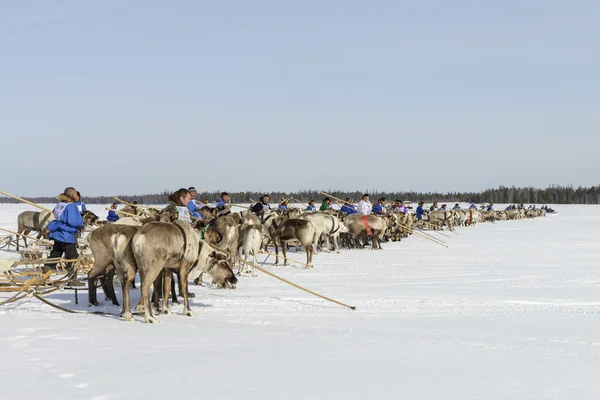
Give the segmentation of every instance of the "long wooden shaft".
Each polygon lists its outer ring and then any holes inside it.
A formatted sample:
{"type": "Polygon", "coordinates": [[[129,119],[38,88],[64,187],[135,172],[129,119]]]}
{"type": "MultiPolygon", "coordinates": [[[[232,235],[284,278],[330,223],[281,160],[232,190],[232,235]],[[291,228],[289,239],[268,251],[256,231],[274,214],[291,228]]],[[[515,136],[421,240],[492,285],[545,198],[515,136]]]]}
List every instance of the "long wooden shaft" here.
{"type": "Polygon", "coordinates": [[[309,207],[308,206],[308,204],[300,201],[301,200],[299,200],[295,198],[291,198],[291,200],[294,200],[299,203],[303,206],[309,207]]]}
{"type": "Polygon", "coordinates": [[[13,231],[7,229],[1,228],[0,227],[0,231],[2,231],[13,234],[23,237],[31,239],[35,241],[43,240],[44,239],[39,239],[26,235],[13,231]]]}
{"type": "MultiPolygon", "coordinates": [[[[421,222],[426,225],[433,228],[437,228],[438,227],[434,225],[427,221],[422,220],[421,222]]],[[[456,234],[458,234],[457,232],[451,231],[452,232],[456,234]]],[[[437,233],[439,233],[438,231],[437,233]]]]}
{"type": "Polygon", "coordinates": [[[348,205],[354,208],[358,207],[354,205],[355,204],[347,203],[346,201],[329,194],[325,192],[320,192],[320,194],[327,196],[348,205]]]}
{"type": "MultiPolygon", "coordinates": [[[[282,256],[284,255],[279,255],[279,257],[281,257],[285,259],[286,260],[292,261],[292,262],[303,265],[307,267],[312,267],[307,264],[296,260],[295,260],[282,256]]],[[[266,250],[262,250],[259,252],[272,255],[274,256],[277,256],[277,254],[266,250]]]]}
{"type": "Polygon", "coordinates": [[[10,197],[17,200],[35,207],[48,212],[52,214],[52,210],[49,209],[32,202],[29,201],[14,195],[7,193],[3,191],[0,191],[0,194],[2,194],[8,197],[10,197]]]}
{"type": "Polygon", "coordinates": [[[140,218],[141,216],[125,212],[118,210],[114,210],[110,208],[106,207],[105,209],[110,211],[111,210],[116,211],[114,212],[120,213],[127,216],[133,217],[140,218]]]}
{"type": "Polygon", "coordinates": [[[420,232],[411,229],[402,224],[398,224],[401,228],[410,233],[415,234],[420,237],[426,239],[430,240],[433,242],[448,248],[448,247],[445,243],[438,239],[433,238],[426,235],[424,235],[420,232]]]}
{"type": "Polygon", "coordinates": [[[283,278],[257,265],[252,264],[243,259],[238,256],[219,249],[206,241],[204,242],[214,249],[228,255],[233,258],[237,259],[242,262],[260,271],[281,281],[297,288],[315,296],[353,310],[357,310],[355,306],[351,306],[346,304],[322,295],[301,286],[283,278]]]}
{"type": "Polygon", "coordinates": [[[110,197],[125,205],[133,207],[143,208],[147,208],[159,210],[161,209],[160,207],[156,208],[158,207],[145,206],[143,205],[130,203],[123,200],[115,196],[112,196],[110,197]]]}

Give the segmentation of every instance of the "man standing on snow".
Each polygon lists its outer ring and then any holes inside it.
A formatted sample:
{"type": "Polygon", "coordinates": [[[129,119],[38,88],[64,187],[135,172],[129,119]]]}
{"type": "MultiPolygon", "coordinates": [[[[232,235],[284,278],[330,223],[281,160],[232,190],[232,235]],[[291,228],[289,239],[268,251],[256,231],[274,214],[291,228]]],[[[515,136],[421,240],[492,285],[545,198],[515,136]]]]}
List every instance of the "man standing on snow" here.
{"type": "MultiPolygon", "coordinates": [[[[50,232],[49,238],[55,240],[49,258],[61,258],[64,254],[67,259],[76,259],[80,256],[77,251],[77,240],[76,235],[83,226],[83,219],[80,211],[75,203],[78,199],[76,189],[72,187],[68,187],[58,197],[59,201],[54,208],[53,213],[55,219],[48,224],[47,228],[50,232]]],[[[72,263],[67,264],[70,279],[65,285],[72,286],[86,286],[83,282],[77,280],[77,275],[72,263]]],[[[53,268],[53,266],[48,265],[43,268],[45,272],[53,268]]]]}
{"type": "Polygon", "coordinates": [[[416,210],[417,219],[420,221],[423,220],[423,216],[425,213],[425,211],[423,207],[424,206],[424,202],[422,201],[418,203],[418,206],[416,210]]]}

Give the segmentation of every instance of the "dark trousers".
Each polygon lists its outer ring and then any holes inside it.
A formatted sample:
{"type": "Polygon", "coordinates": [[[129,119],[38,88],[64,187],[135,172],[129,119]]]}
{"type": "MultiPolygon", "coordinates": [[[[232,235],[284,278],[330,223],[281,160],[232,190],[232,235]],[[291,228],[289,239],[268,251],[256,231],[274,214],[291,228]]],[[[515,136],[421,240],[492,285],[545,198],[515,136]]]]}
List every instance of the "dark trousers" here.
{"type": "MultiPolygon", "coordinates": [[[[76,243],[65,243],[54,239],[54,244],[51,252],[49,258],[61,258],[64,254],[66,259],[77,259],[79,256],[76,243]]],[[[67,265],[69,274],[73,272],[73,263],[69,262],[67,265]]],[[[55,269],[56,264],[48,264],[49,268],[55,269]]]]}

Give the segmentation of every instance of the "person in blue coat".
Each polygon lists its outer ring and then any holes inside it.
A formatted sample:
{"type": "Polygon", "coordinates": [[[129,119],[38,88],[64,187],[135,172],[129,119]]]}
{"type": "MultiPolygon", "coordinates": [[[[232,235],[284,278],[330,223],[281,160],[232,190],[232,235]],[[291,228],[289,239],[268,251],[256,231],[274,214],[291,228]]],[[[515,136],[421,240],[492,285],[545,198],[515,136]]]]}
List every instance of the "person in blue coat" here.
{"type": "Polygon", "coordinates": [[[107,221],[114,222],[118,221],[119,220],[119,216],[116,212],[117,208],[117,203],[113,203],[111,206],[111,208],[108,212],[107,219],[107,221]]]}
{"type": "Polygon", "coordinates": [[[187,190],[190,194],[190,200],[187,205],[187,207],[189,211],[191,216],[197,218],[202,218],[200,211],[199,203],[195,200],[197,193],[195,187],[191,187],[187,190]]]}
{"type": "Polygon", "coordinates": [[[226,192],[222,192],[220,196],[218,196],[216,203],[216,208],[221,208],[226,206],[229,204],[230,198],[229,194],[226,192]]]}
{"type": "Polygon", "coordinates": [[[422,201],[418,203],[418,206],[416,210],[417,219],[420,221],[423,220],[423,216],[425,213],[425,211],[423,207],[424,206],[424,202],[422,201]]]}
{"type": "Polygon", "coordinates": [[[306,211],[315,212],[317,211],[315,204],[315,200],[310,200],[306,209],[306,211]]]}
{"type": "Polygon", "coordinates": [[[348,215],[354,214],[357,212],[356,209],[351,202],[351,199],[346,197],[344,205],[341,207],[340,211],[347,214],[348,215]]]}
{"type": "Polygon", "coordinates": [[[384,198],[380,198],[377,203],[372,208],[372,212],[376,214],[383,214],[385,211],[384,203],[386,199],[384,198]]]}
{"type": "Polygon", "coordinates": [[[495,204],[492,201],[487,208],[487,211],[494,211],[493,205],[495,204]]]}
{"type": "Polygon", "coordinates": [[[79,191],[77,191],[77,198],[74,204],[77,206],[80,212],[87,211],[87,208],[84,202],[81,201],[81,195],[79,191]]]}
{"type": "Polygon", "coordinates": [[[475,209],[476,211],[477,207],[475,202],[472,202],[469,208],[470,209],[475,209]]]}
{"type": "Polygon", "coordinates": [[[281,202],[278,207],[279,210],[284,211],[288,209],[288,200],[285,200],[281,202]]]}
{"type": "MultiPolygon", "coordinates": [[[[50,232],[49,238],[55,241],[49,258],[61,258],[64,254],[67,259],[77,259],[79,256],[77,250],[77,235],[79,231],[83,226],[83,219],[81,213],[75,203],[77,199],[77,191],[72,187],[67,187],[63,193],[58,196],[59,201],[54,208],[53,213],[55,219],[48,224],[47,228],[50,232]]],[[[76,272],[73,268],[72,263],[67,264],[70,275],[70,279],[66,284],[70,286],[85,286],[85,284],[77,280],[76,272]]],[[[55,267],[55,265],[49,264],[43,267],[45,272],[55,267]]]]}

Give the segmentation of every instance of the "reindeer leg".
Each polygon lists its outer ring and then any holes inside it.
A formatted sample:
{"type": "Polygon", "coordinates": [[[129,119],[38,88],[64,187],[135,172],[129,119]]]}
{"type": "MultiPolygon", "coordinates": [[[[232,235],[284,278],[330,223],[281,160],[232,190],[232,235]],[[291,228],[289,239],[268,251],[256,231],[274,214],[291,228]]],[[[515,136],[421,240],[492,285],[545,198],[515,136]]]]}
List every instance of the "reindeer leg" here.
{"type": "Polygon", "coordinates": [[[107,298],[111,301],[113,305],[119,306],[118,300],[115,292],[113,279],[117,270],[113,266],[105,276],[103,285],[103,289],[107,298]]]}
{"type": "Polygon", "coordinates": [[[130,298],[130,294],[131,284],[135,278],[135,270],[128,267],[126,271],[120,271],[119,275],[121,279],[122,283],[122,290],[123,304],[121,316],[124,320],[130,322],[134,320],[131,310],[130,298]]]}
{"type": "MultiPolygon", "coordinates": [[[[163,298],[162,307],[160,311],[161,314],[171,314],[171,311],[169,309],[169,297],[171,289],[172,279],[172,272],[166,269],[163,274],[163,298]]],[[[174,293],[174,287],[173,290],[174,293]]]]}
{"type": "MultiPolygon", "coordinates": [[[[173,275],[177,273],[174,273],[173,272],[170,274],[171,278],[170,288],[172,299],[172,301],[173,305],[178,304],[180,304],[178,300],[175,283],[175,280],[173,276],[173,275]]],[[[181,291],[180,294],[181,296],[181,291]]]]}
{"type": "MultiPolygon", "coordinates": [[[[161,271],[160,267],[151,267],[149,271],[140,270],[141,282],[141,298],[140,302],[144,305],[145,310],[145,323],[154,323],[159,322],[152,316],[152,311],[150,305],[150,296],[149,298],[150,286],[155,282],[156,278],[160,275],[161,271]]],[[[155,296],[157,294],[155,288],[155,296]]]]}
{"type": "Polygon", "coordinates": [[[287,257],[287,242],[283,241],[282,240],[281,244],[284,261],[284,266],[288,266],[289,264],[287,257]]]}
{"type": "Polygon", "coordinates": [[[183,292],[184,302],[184,314],[191,317],[196,315],[191,309],[189,305],[188,286],[188,277],[190,266],[182,266],[181,271],[180,269],[181,283],[183,292]]]}

